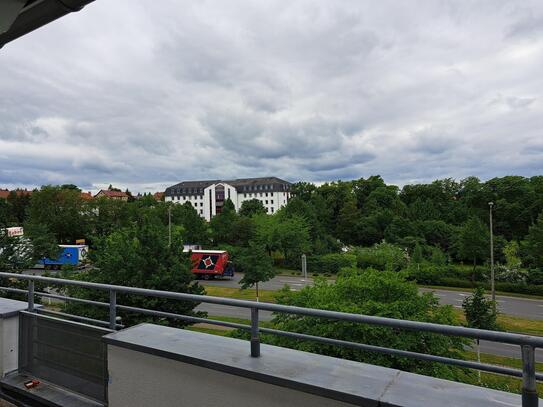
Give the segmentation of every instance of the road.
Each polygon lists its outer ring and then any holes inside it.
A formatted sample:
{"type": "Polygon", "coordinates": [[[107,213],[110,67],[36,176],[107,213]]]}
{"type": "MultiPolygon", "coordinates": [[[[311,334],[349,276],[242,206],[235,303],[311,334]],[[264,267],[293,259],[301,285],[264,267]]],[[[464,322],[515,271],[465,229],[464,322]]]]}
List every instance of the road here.
{"type": "MultiPolygon", "coordinates": [[[[214,316],[222,316],[246,319],[250,319],[250,310],[242,308],[225,306],[213,304],[202,304],[197,307],[197,310],[206,311],[211,318],[214,316]]],[[[517,358],[521,357],[520,346],[492,342],[483,340],[480,342],[481,346],[481,352],[484,353],[508,357],[517,358]]],[[[264,321],[270,321],[272,318],[272,313],[269,311],[259,311],[259,318],[264,321]]],[[[536,362],[543,362],[543,349],[536,349],[536,362]]]]}
{"type": "MultiPolygon", "coordinates": [[[[543,300],[514,297],[499,295],[495,297],[499,311],[503,314],[534,320],[543,320],[543,300]]],[[[420,288],[420,291],[425,292],[432,291],[439,299],[441,304],[447,304],[452,305],[457,308],[462,308],[461,306],[464,299],[472,293],[468,292],[463,292],[434,289],[420,288]]]]}
{"type": "MultiPolygon", "coordinates": [[[[543,320],[543,300],[528,299],[504,296],[496,296],[498,307],[501,313],[530,319],[543,320]]],[[[279,290],[287,283],[292,290],[299,290],[305,286],[314,284],[311,278],[306,279],[293,276],[278,276],[273,279],[260,285],[261,289],[272,290],[279,290]]],[[[246,319],[250,319],[250,310],[211,304],[201,304],[197,310],[207,311],[209,316],[225,316],[246,319]]],[[[520,346],[485,341],[481,341],[481,352],[520,359],[520,346]]],[[[470,296],[470,292],[463,292],[421,288],[420,292],[433,292],[438,297],[441,304],[448,304],[460,309],[465,296],[470,296]]],[[[208,285],[239,288],[239,281],[242,277],[242,273],[237,273],[233,279],[201,281],[202,285],[208,285]]],[[[260,311],[259,315],[262,320],[267,321],[271,320],[273,314],[268,311],[260,311]]],[[[537,362],[543,362],[543,350],[539,348],[536,352],[536,358],[537,362]]]]}
{"type": "MultiPolygon", "coordinates": [[[[543,320],[543,300],[530,299],[505,296],[497,296],[496,298],[499,311],[503,314],[536,320],[543,320]]],[[[310,277],[306,280],[299,277],[291,276],[277,276],[271,280],[260,284],[259,287],[266,290],[277,290],[282,289],[286,283],[291,287],[291,290],[298,290],[308,285],[312,285],[313,281],[310,277]]],[[[420,288],[420,292],[427,292],[432,291],[439,299],[441,304],[448,304],[460,309],[464,299],[472,293],[464,292],[435,289],[420,288]]],[[[209,285],[239,288],[239,280],[244,276],[238,272],[232,279],[201,281],[202,285],[209,285]]]]}
{"type": "MultiPolygon", "coordinates": [[[[501,296],[497,296],[498,307],[502,313],[531,319],[543,320],[543,300],[538,300],[501,296]]],[[[279,290],[287,284],[293,290],[299,290],[305,286],[314,284],[311,278],[306,279],[293,276],[278,276],[269,281],[259,284],[261,288],[267,290],[279,290]]],[[[249,319],[251,312],[247,309],[211,304],[202,304],[196,309],[208,312],[209,316],[222,316],[249,319]]],[[[485,341],[481,341],[481,352],[509,357],[520,358],[520,350],[518,346],[485,341]]],[[[434,289],[420,288],[421,292],[433,291],[439,299],[441,304],[449,304],[460,309],[463,299],[471,293],[467,292],[462,292],[434,289]]],[[[233,279],[201,281],[202,285],[208,285],[239,288],[239,280],[244,276],[238,272],[233,279]]],[[[260,311],[259,316],[264,321],[272,320],[272,313],[268,311],[260,311]]],[[[537,362],[543,362],[543,350],[539,348],[536,352],[536,358],[537,362]]],[[[28,270],[27,274],[42,274],[44,271],[28,270]]]]}

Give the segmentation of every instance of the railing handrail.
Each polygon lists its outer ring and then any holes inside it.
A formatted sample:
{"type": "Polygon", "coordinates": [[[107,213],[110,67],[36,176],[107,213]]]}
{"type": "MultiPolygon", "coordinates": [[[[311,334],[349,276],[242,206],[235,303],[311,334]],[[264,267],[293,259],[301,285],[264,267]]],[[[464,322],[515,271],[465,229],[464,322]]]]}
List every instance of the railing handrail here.
{"type": "Polygon", "coordinates": [[[61,285],[68,285],[102,290],[119,293],[127,293],[148,296],[231,306],[316,317],[385,326],[393,328],[422,331],[452,336],[457,336],[518,345],[528,345],[535,348],[543,348],[543,337],[498,331],[491,331],[473,328],[416,321],[404,320],[327,310],[300,307],[218,297],[174,292],[90,282],[13,273],[0,272],[0,277],[17,279],[21,280],[38,281],[61,285]]]}
{"type": "MultiPolygon", "coordinates": [[[[39,276],[0,272],[0,278],[9,278],[28,281],[28,290],[23,290],[0,286],[0,290],[26,293],[28,302],[28,311],[36,313],[40,311],[34,307],[34,296],[40,296],[109,307],[109,321],[105,322],[111,330],[117,329],[117,309],[121,310],[183,320],[189,322],[206,322],[248,330],[250,334],[251,357],[260,357],[260,340],[259,333],[262,332],[304,340],[308,340],[399,356],[415,358],[432,362],[437,362],[522,378],[522,407],[537,407],[539,402],[535,380],[541,380],[543,376],[537,373],[535,367],[535,348],[543,348],[543,337],[504,332],[488,331],[479,329],[415,321],[403,320],[326,310],[306,308],[217,297],[131,287],[39,276]],[[508,368],[452,358],[362,344],[324,337],[320,337],[294,332],[281,331],[267,328],[259,328],[259,310],[293,314],[344,321],[370,324],[402,329],[421,331],[446,335],[489,340],[489,341],[520,345],[522,360],[522,370],[508,368]],[[141,308],[117,304],[117,293],[132,294],[247,308],[251,311],[251,325],[235,324],[141,308]],[[50,283],[54,285],[65,285],[109,291],[109,303],[74,298],[65,296],[35,292],[35,281],[50,283]]],[[[104,321],[99,321],[84,317],[76,317],[80,320],[95,323],[104,324],[104,321]]]]}

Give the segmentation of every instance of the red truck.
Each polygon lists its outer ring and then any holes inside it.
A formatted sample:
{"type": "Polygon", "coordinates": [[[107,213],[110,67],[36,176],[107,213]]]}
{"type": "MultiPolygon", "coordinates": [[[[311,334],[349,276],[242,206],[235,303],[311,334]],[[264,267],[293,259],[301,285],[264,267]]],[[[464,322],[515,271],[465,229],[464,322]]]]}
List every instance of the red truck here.
{"type": "Polygon", "coordinates": [[[192,273],[196,275],[197,278],[206,280],[218,277],[234,277],[234,268],[229,258],[228,252],[223,250],[183,250],[186,252],[191,252],[191,259],[193,264],[192,273]]]}

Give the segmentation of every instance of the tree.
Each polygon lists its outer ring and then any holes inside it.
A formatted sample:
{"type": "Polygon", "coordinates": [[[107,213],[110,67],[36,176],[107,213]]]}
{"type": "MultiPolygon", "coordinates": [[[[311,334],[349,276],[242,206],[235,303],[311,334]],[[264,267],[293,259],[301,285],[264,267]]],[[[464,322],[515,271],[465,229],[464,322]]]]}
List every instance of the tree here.
{"type": "Polygon", "coordinates": [[[32,253],[27,241],[24,240],[19,237],[9,237],[6,229],[0,228],[0,272],[20,272],[26,268],[30,267],[32,264],[32,253]]]}
{"type": "Polygon", "coordinates": [[[85,204],[84,206],[88,211],[88,224],[91,234],[96,237],[101,237],[106,236],[124,226],[128,224],[128,213],[126,203],[118,200],[114,200],[103,197],[99,197],[85,204]]]}
{"type": "Polygon", "coordinates": [[[358,242],[357,224],[360,220],[361,214],[357,206],[355,198],[351,195],[344,204],[339,213],[336,234],[343,243],[349,245],[357,244],[358,242]]]}
{"type": "Polygon", "coordinates": [[[85,210],[84,204],[80,192],[72,189],[63,189],[57,186],[44,186],[38,191],[33,192],[29,209],[29,215],[28,222],[32,224],[38,224],[45,225],[50,232],[54,234],[58,243],[73,243],[78,239],[86,237],[89,225],[88,220],[88,214],[85,210]]]}
{"type": "Polygon", "coordinates": [[[414,248],[412,256],[411,261],[418,265],[424,260],[422,249],[422,247],[418,244],[416,244],[415,248],[414,248]]]}
{"type": "MultiPolygon", "coordinates": [[[[194,281],[191,271],[192,264],[188,254],[183,252],[183,244],[180,233],[173,233],[172,244],[168,243],[167,228],[157,216],[145,215],[135,223],[113,232],[97,241],[97,249],[90,253],[96,267],[69,277],[87,281],[193,294],[204,294],[203,288],[194,281]]],[[[173,300],[154,297],[145,297],[133,295],[125,295],[118,293],[118,300],[120,304],[186,315],[201,315],[193,311],[198,304],[194,302],[173,300]]],[[[67,289],[70,295],[100,301],[108,301],[107,294],[96,290],[91,291],[77,287],[72,287],[67,289]]],[[[67,308],[70,312],[102,319],[106,318],[105,311],[75,304],[67,304],[67,308]]],[[[131,325],[146,320],[163,323],[161,319],[156,317],[143,317],[137,314],[120,312],[124,324],[131,325]]]]}
{"type": "Polygon", "coordinates": [[[249,217],[255,215],[262,214],[266,214],[266,210],[261,200],[255,199],[250,199],[252,200],[247,200],[243,202],[239,211],[239,215],[242,216],[249,217]]]}
{"type": "Polygon", "coordinates": [[[13,221],[11,214],[11,206],[8,202],[8,201],[4,199],[0,199],[0,228],[5,228],[9,226],[13,221]]]}
{"type": "Polygon", "coordinates": [[[303,253],[307,252],[310,246],[309,230],[307,224],[303,218],[297,216],[284,219],[279,218],[276,231],[279,245],[279,249],[283,252],[286,261],[291,264],[299,264],[300,257],[303,253]]]}
{"type": "MultiPolygon", "coordinates": [[[[277,297],[278,304],[338,311],[359,314],[444,324],[453,324],[457,322],[451,306],[439,306],[437,298],[432,294],[419,294],[416,284],[406,281],[400,273],[367,270],[363,271],[352,269],[339,275],[335,283],[329,283],[324,279],[317,279],[314,286],[295,292],[285,288],[277,297]]],[[[275,329],[392,348],[442,356],[463,358],[463,339],[416,331],[400,331],[392,328],[290,314],[276,314],[272,323],[275,329]]],[[[447,378],[456,378],[459,371],[451,366],[342,347],[331,346],[317,342],[296,340],[277,336],[264,336],[264,340],[271,343],[296,349],[414,372],[447,378]]]]}
{"type": "Polygon", "coordinates": [[[81,192],[81,190],[80,188],[73,184],[64,184],[59,187],[62,189],[74,190],[78,192],[81,192]]]}
{"type": "Polygon", "coordinates": [[[27,223],[25,226],[25,237],[29,239],[30,247],[31,262],[30,266],[34,265],[38,260],[45,258],[54,259],[58,258],[60,253],[60,249],[55,238],[54,234],[49,231],[45,224],[27,223]]]}
{"type": "Polygon", "coordinates": [[[24,223],[28,216],[27,212],[30,204],[31,199],[30,194],[25,191],[19,190],[21,191],[11,191],[7,198],[7,201],[10,207],[11,216],[20,226],[24,223]]]}
{"type": "Polygon", "coordinates": [[[251,287],[256,286],[256,300],[259,301],[259,283],[262,282],[268,281],[276,275],[276,274],[272,266],[272,261],[261,246],[252,244],[250,247],[247,254],[243,259],[243,269],[245,270],[244,275],[240,282],[242,289],[245,289],[251,287]]]}
{"type": "Polygon", "coordinates": [[[473,261],[473,281],[475,278],[475,269],[478,261],[485,259],[488,253],[489,247],[489,233],[486,226],[476,217],[471,217],[463,226],[460,230],[458,244],[458,253],[460,258],[473,261]]]}
{"type": "Polygon", "coordinates": [[[210,225],[214,245],[223,244],[232,244],[232,232],[239,217],[231,200],[227,199],[224,203],[221,213],[218,214],[212,218],[209,225],[210,225]]]}
{"type": "Polygon", "coordinates": [[[525,249],[527,255],[526,262],[533,267],[538,268],[543,268],[543,212],[541,212],[538,218],[536,223],[529,228],[529,232],[524,243],[525,249]]]}
{"type": "Polygon", "coordinates": [[[183,241],[187,244],[196,244],[203,245],[207,244],[209,240],[208,231],[208,226],[205,220],[201,217],[193,206],[188,202],[186,202],[181,205],[172,205],[171,216],[172,224],[182,226],[183,228],[183,241]]]}
{"type": "MultiPolygon", "coordinates": [[[[486,298],[484,294],[484,289],[480,287],[474,290],[472,295],[464,299],[462,305],[468,326],[473,328],[489,330],[493,330],[497,329],[497,315],[495,302],[486,298]]],[[[480,340],[476,338],[478,363],[480,363],[480,340]]],[[[480,371],[478,373],[480,382],[480,371]]]]}

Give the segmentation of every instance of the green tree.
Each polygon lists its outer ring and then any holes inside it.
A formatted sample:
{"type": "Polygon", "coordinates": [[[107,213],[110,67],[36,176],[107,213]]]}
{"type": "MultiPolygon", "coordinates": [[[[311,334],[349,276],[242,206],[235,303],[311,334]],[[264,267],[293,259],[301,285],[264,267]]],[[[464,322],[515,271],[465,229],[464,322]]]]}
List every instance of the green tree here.
{"type": "Polygon", "coordinates": [[[244,275],[240,282],[242,289],[249,288],[255,286],[256,288],[256,300],[259,301],[259,283],[262,282],[268,281],[276,275],[276,274],[272,266],[272,261],[261,246],[257,245],[251,245],[247,253],[243,258],[243,265],[244,275]]]}
{"type": "Polygon", "coordinates": [[[11,217],[17,222],[19,226],[23,224],[26,221],[28,208],[30,204],[31,199],[30,194],[29,195],[26,190],[24,191],[11,191],[7,198],[7,202],[9,203],[11,213],[11,217]]]}
{"type": "Polygon", "coordinates": [[[279,248],[283,253],[286,261],[290,264],[299,264],[301,255],[309,250],[310,242],[309,229],[305,220],[301,217],[294,216],[289,218],[283,219],[279,218],[279,222],[277,225],[277,233],[279,248]]]}
{"type": "Polygon", "coordinates": [[[54,234],[59,243],[74,243],[76,239],[86,238],[88,230],[88,213],[85,209],[84,205],[80,192],[72,189],[63,189],[57,186],[44,186],[38,191],[33,192],[29,209],[29,223],[45,225],[50,232],[54,234]]]}
{"type": "Polygon", "coordinates": [[[529,232],[526,238],[525,245],[526,259],[526,263],[533,267],[539,268],[543,268],[543,212],[541,212],[538,218],[536,223],[529,228],[529,232]]]}
{"type": "Polygon", "coordinates": [[[118,200],[114,200],[103,197],[98,197],[87,203],[83,206],[87,210],[88,216],[87,220],[89,229],[91,234],[96,237],[101,237],[106,236],[124,226],[128,224],[128,213],[126,203],[118,200]]]}
{"type": "MultiPolygon", "coordinates": [[[[491,330],[497,329],[497,315],[495,302],[486,298],[483,287],[477,287],[471,296],[465,298],[462,305],[468,326],[472,328],[491,330]]],[[[476,339],[478,363],[480,361],[480,343],[479,339],[476,339]]],[[[479,382],[481,378],[479,370],[479,382]]]]}
{"type": "Polygon", "coordinates": [[[357,244],[358,242],[357,224],[360,220],[361,216],[361,212],[357,207],[356,201],[354,196],[349,196],[342,207],[339,213],[336,234],[343,243],[349,245],[357,244]]]}
{"type": "Polygon", "coordinates": [[[172,205],[171,215],[172,223],[183,227],[183,241],[188,244],[195,244],[206,245],[209,240],[208,226],[205,220],[198,214],[196,210],[188,201],[181,205],[172,205]]]}
{"type": "Polygon", "coordinates": [[[466,260],[471,260],[473,263],[473,280],[475,280],[475,269],[478,261],[486,260],[489,248],[489,233],[486,226],[476,217],[471,217],[463,226],[460,230],[458,244],[458,253],[460,258],[466,260]]]}
{"type": "Polygon", "coordinates": [[[255,233],[254,242],[266,250],[269,256],[271,257],[273,251],[279,250],[281,244],[278,225],[280,219],[276,216],[259,215],[254,217],[255,225],[255,233]]]}
{"type": "Polygon", "coordinates": [[[25,236],[29,241],[29,246],[31,258],[31,263],[29,266],[36,264],[37,261],[44,258],[55,259],[60,255],[60,249],[55,238],[54,234],[49,231],[45,224],[27,223],[24,229],[25,236]]]}
{"type": "Polygon", "coordinates": [[[11,207],[7,200],[3,199],[0,199],[0,228],[5,228],[9,226],[13,221],[13,219],[11,215],[11,207]]]}
{"type": "Polygon", "coordinates": [[[239,213],[240,216],[244,216],[249,217],[255,215],[262,214],[266,214],[266,210],[261,200],[255,199],[250,199],[252,200],[247,200],[242,203],[239,213]]]}
{"type": "MultiPolygon", "coordinates": [[[[432,294],[420,294],[415,284],[404,280],[402,274],[391,272],[382,272],[368,269],[363,271],[353,269],[339,274],[335,283],[329,283],[323,279],[316,279],[314,287],[306,287],[297,292],[291,291],[287,288],[277,296],[278,304],[338,311],[359,314],[446,324],[457,324],[456,319],[451,306],[439,306],[437,298],[432,294]]],[[[464,342],[458,338],[416,331],[400,331],[386,327],[289,314],[277,314],[273,321],[274,328],[286,331],[302,333],[330,338],[442,356],[462,358],[464,342]]],[[[302,341],[276,336],[265,336],[265,340],[277,345],[404,370],[446,378],[457,378],[458,370],[451,366],[342,347],[331,346],[313,341],[302,341]]]]}
{"type": "MultiPolygon", "coordinates": [[[[96,267],[84,272],[68,276],[86,281],[194,294],[204,294],[203,288],[194,281],[191,271],[192,265],[187,253],[183,253],[183,244],[180,233],[173,233],[172,244],[168,244],[167,228],[157,216],[145,215],[139,221],[112,233],[108,236],[98,240],[96,250],[92,252],[92,258],[96,267]]],[[[125,305],[187,315],[195,315],[194,309],[198,303],[160,298],[118,294],[118,303],[125,305]]],[[[106,293],[95,290],[91,291],[73,287],[68,289],[69,294],[83,298],[109,302],[106,293]]],[[[106,318],[106,311],[101,309],[91,309],[87,306],[67,304],[67,311],[102,319],[106,318]]],[[[138,314],[120,312],[119,314],[127,326],[144,321],[153,321],[157,323],[163,323],[162,319],[155,317],[143,317],[138,314]]],[[[176,325],[184,325],[177,321],[176,325]]]]}
{"type": "Polygon", "coordinates": [[[422,248],[419,244],[416,244],[415,248],[414,248],[411,260],[414,263],[418,265],[424,260],[422,248]]]}
{"type": "Polygon", "coordinates": [[[232,244],[232,233],[239,217],[231,200],[227,199],[224,203],[221,213],[218,214],[211,219],[210,224],[211,232],[214,245],[223,244],[232,244]]]}

